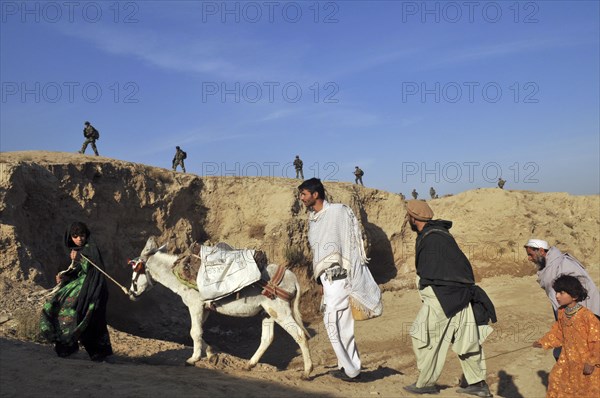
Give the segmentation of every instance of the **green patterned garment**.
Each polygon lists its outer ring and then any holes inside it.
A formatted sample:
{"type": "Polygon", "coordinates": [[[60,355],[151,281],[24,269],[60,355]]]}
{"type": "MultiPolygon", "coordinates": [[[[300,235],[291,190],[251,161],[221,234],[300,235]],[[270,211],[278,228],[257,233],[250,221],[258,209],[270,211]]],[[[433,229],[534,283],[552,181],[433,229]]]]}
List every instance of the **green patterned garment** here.
{"type": "Polygon", "coordinates": [[[86,277],[89,265],[86,260],[82,260],[74,269],[68,273],[65,277],[72,275],[74,278],[62,286],[52,299],[44,304],[42,313],[41,326],[42,335],[50,342],[57,342],[65,345],[70,346],[77,342],[82,330],[85,330],[89,323],[91,315],[95,307],[95,303],[90,303],[88,309],[84,318],[78,322],[76,309],[78,297],[86,277]]]}
{"type": "MultiPolygon", "coordinates": [[[[99,359],[112,354],[112,350],[106,322],[106,307],[108,296],[108,291],[104,276],[86,260],[82,258],[80,262],[63,274],[63,282],[56,294],[43,306],[40,327],[42,336],[50,342],[55,344],[55,349],[58,355],[65,357],[79,350],[79,342],[81,342],[92,359],[99,359]]],[[[81,252],[96,264],[103,267],[99,251],[94,243],[87,243],[81,252]]]]}

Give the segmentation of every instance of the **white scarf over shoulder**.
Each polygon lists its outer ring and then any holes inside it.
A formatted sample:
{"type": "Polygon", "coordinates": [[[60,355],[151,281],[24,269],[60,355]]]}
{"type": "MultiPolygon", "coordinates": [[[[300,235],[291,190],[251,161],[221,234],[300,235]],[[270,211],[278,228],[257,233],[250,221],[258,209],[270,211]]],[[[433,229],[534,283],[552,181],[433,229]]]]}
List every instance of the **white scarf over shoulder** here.
{"type": "Polygon", "coordinates": [[[348,272],[348,276],[351,287],[350,295],[370,310],[381,313],[381,291],[372,276],[366,264],[369,260],[366,256],[359,222],[350,208],[342,204],[334,204],[324,201],[322,209],[318,212],[310,212],[308,237],[313,255],[313,272],[316,279],[327,269],[338,263],[348,272]]]}
{"type": "Polygon", "coordinates": [[[313,255],[313,269],[315,278],[319,277],[322,272],[331,267],[333,263],[339,263],[351,276],[356,265],[366,264],[368,260],[364,251],[364,245],[358,221],[350,208],[342,204],[334,204],[324,201],[320,212],[310,212],[308,237],[313,255]]]}

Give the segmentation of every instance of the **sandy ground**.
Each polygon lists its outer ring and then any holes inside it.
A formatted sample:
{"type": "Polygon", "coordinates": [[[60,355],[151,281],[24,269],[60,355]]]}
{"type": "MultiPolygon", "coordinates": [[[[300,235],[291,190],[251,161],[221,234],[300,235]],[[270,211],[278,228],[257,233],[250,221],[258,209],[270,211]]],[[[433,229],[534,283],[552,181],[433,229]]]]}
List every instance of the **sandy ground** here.
{"type": "MultiPolygon", "coordinates": [[[[371,261],[370,270],[384,289],[384,316],[356,324],[356,336],[364,367],[361,383],[345,383],[327,374],[337,364],[321,321],[315,316],[318,300],[303,265],[310,264],[305,212],[297,197],[297,180],[265,177],[203,177],[119,160],[61,152],[29,151],[0,154],[0,398],[77,395],[96,397],[183,397],[188,396],[235,397],[329,396],[336,397],[401,397],[410,395],[401,388],[416,381],[417,373],[408,330],[421,305],[416,291],[408,289],[414,279],[414,234],[404,224],[405,204],[400,195],[341,182],[326,184],[329,199],[349,205],[361,220],[371,261]],[[134,304],[112,286],[108,315],[115,354],[113,363],[92,363],[83,351],[68,359],[57,358],[50,346],[27,341],[16,324],[19,312],[29,319],[30,293],[54,285],[54,275],[67,266],[61,240],[67,220],[80,219],[90,224],[110,274],[128,286],[132,274],[124,259],[137,256],[149,236],[156,236],[178,255],[194,241],[223,241],[240,248],[258,248],[268,253],[273,263],[292,265],[304,289],[302,307],[311,336],[310,345],[315,368],[311,380],[301,380],[302,360],[297,344],[278,327],[274,342],[255,369],[246,372],[243,367],[259,345],[260,319],[210,318],[205,329],[205,340],[221,349],[217,361],[210,363],[205,359],[191,367],[183,364],[191,354],[187,312],[179,297],[160,286],[134,304]]],[[[487,357],[487,381],[496,397],[543,397],[554,360],[550,352],[531,348],[531,343],[546,332],[554,320],[549,302],[535,280],[534,269],[521,246],[531,237],[539,237],[582,260],[597,285],[600,281],[599,222],[600,195],[588,196],[481,188],[429,201],[437,217],[454,221],[451,232],[473,265],[476,277],[495,303],[499,320],[484,347],[487,357]]],[[[442,397],[455,397],[462,369],[456,356],[451,350],[439,382],[442,397]]]]}
{"type": "MultiPolygon", "coordinates": [[[[250,371],[243,370],[244,363],[258,346],[259,341],[236,341],[236,324],[223,329],[222,340],[217,342],[221,352],[216,362],[210,363],[205,358],[194,367],[184,366],[184,361],[191,353],[191,347],[174,342],[140,338],[110,329],[115,353],[113,363],[92,363],[83,351],[66,360],[56,357],[49,345],[20,341],[10,337],[10,321],[0,326],[0,384],[0,396],[5,397],[43,397],[76,394],[93,397],[154,397],[165,396],[256,397],[261,396],[284,397],[306,396],[349,397],[397,397],[412,396],[401,388],[415,381],[417,374],[408,329],[420,306],[417,292],[413,290],[384,292],[384,315],[380,318],[356,323],[356,336],[363,363],[362,382],[351,383],[338,380],[327,373],[335,364],[335,357],[319,321],[307,325],[312,335],[310,345],[315,369],[310,380],[301,380],[302,361],[297,345],[277,326],[275,341],[256,368],[250,371]]],[[[532,348],[531,343],[546,332],[552,323],[551,309],[547,299],[533,277],[519,278],[503,276],[485,279],[481,284],[495,303],[499,320],[494,326],[495,331],[484,345],[487,361],[487,380],[494,395],[502,397],[544,397],[548,374],[554,363],[551,352],[532,348]]],[[[441,397],[461,396],[455,392],[462,372],[456,355],[449,350],[443,374],[438,382],[441,397]]]]}

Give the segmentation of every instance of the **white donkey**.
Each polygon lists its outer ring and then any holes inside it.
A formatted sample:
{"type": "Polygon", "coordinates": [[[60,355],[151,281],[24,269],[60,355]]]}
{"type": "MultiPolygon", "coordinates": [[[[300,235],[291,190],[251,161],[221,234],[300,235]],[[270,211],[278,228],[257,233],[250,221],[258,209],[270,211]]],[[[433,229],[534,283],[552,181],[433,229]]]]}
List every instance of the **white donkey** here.
{"type": "MultiPolygon", "coordinates": [[[[256,315],[263,309],[269,316],[264,318],[262,322],[262,332],[260,345],[248,363],[248,370],[256,365],[273,340],[274,322],[276,322],[291,335],[300,347],[304,362],[303,378],[308,378],[313,368],[307,340],[308,333],[304,327],[299,309],[300,287],[294,272],[286,270],[280,285],[281,288],[294,295],[293,304],[278,297],[271,299],[261,294],[261,289],[253,286],[246,287],[232,298],[226,298],[215,303],[215,307],[210,309],[222,314],[240,317],[250,317],[256,315]]],[[[182,284],[173,273],[172,268],[178,257],[163,252],[165,245],[159,248],[153,237],[150,236],[139,258],[132,260],[134,268],[129,295],[130,299],[135,300],[144,292],[152,288],[155,282],[162,284],[181,297],[184,303],[188,307],[191,318],[191,329],[190,333],[193,340],[193,355],[185,362],[191,365],[200,360],[205,347],[208,360],[214,355],[211,347],[203,340],[203,324],[210,312],[201,299],[197,291],[182,284]]],[[[275,274],[277,266],[272,264],[267,267],[267,271],[262,271],[263,277],[269,279],[275,274]]]]}

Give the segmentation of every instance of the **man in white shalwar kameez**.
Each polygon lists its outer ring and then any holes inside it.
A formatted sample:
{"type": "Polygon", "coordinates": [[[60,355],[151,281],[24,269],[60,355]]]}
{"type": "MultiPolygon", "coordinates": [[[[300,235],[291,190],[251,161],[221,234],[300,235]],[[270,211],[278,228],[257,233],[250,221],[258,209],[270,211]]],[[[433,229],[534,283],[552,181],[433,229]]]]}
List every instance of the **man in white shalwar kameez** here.
{"type": "Polygon", "coordinates": [[[361,362],[354,335],[354,322],[352,307],[368,318],[380,315],[382,311],[381,292],[374,280],[366,264],[368,260],[365,254],[359,223],[351,209],[343,204],[330,204],[326,199],[323,185],[319,179],[313,178],[303,182],[299,187],[300,199],[306,207],[310,209],[308,238],[313,255],[313,275],[323,289],[323,303],[322,307],[324,324],[337,359],[339,371],[332,373],[334,377],[347,381],[355,381],[359,378],[361,370],[361,362]]]}

